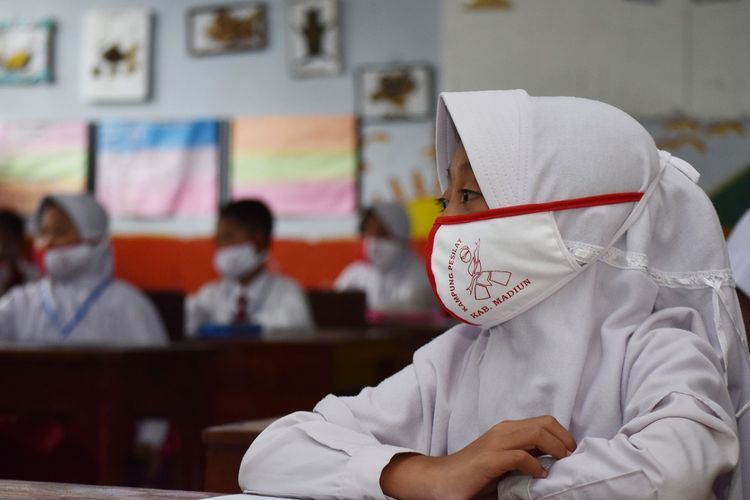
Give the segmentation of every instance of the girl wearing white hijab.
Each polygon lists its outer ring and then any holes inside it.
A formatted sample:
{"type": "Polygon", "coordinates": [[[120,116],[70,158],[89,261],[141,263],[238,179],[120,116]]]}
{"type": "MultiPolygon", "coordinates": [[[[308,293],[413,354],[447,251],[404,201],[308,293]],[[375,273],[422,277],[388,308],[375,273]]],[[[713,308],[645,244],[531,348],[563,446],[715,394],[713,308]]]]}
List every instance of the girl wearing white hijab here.
{"type": "Polygon", "coordinates": [[[108,231],[108,215],[92,196],[85,195],[52,195],[44,198],[33,218],[37,242],[46,276],[41,280],[14,289],[0,299],[0,341],[20,343],[67,344],[161,345],[167,343],[167,337],[161,322],[153,306],[144,295],[131,286],[113,277],[113,257],[108,231]]]}
{"type": "Polygon", "coordinates": [[[698,174],[685,162],[658,151],[648,133],[628,115],[603,103],[567,97],[531,97],[521,90],[441,94],[437,118],[437,164],[445,200],[445,216],[438,218],[431,234],[430,276],[443,305],[463,322],[416,352],[413,364],[373,388],[349,398],[325,397],[312,412],[297,412],[274,423],[249,447],[239,473],[243,491],[323,498],[468,498],[482,493],[502,499],[750,499],[750,366],[722,234],[710,201],[695,183],[698,174]]]}
{"type": "Polygon", "coordinates": [[[354,262],[344,269],[334,284],[335,290],[360,290],[365,292],[368,308],[373,311],[391,312],[435,309],[436,305],[422,262],[418,258],[409,248],[410,232],[411,225],[408,214],[400,204],[389,202],[375,203],[363,213],[361,231],[363,239],[363,252],[365,260],[354,262]]]}

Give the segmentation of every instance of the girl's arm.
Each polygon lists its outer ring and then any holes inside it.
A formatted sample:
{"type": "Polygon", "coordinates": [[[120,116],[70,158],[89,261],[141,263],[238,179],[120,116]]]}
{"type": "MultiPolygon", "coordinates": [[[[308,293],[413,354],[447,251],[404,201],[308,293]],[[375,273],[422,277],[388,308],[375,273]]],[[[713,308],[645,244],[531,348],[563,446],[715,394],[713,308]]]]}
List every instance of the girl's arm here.
{"type": "MultiPolygon", "coordinates": [[[[624,424],[612,439],[589,437],[581,440],[575,454],[553,463],[546,479],[511,477],[499,482],[498,498],[520,498],[554,500],[587,498],[626,499],[671,498],[684,500],[713,498],[712,489],[717,478],[733,469],[738,461],[739,449],[734,412],[724,379],[720,361],[711,346],[694,333],[703,329],[699,315],[687,308],[676,309],[657,312],[650,324],[634,333],[630,340],[623,371],[622,393],[624,424]]],[[[716,484],[719,489],[727,486],[725,481],[716,484]]]]}

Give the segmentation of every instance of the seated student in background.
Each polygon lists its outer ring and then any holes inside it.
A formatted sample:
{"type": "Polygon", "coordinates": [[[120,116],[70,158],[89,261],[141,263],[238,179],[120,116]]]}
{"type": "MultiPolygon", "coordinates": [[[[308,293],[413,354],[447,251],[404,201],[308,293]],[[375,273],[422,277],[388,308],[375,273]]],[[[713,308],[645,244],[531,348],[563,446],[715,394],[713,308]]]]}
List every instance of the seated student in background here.
{"type": "Polygon", "coordinates": [[[746,333],[750,334],[750,211],[749,209],[735,226],[728,239],[728,252],[736,284],[737,292],[741,309],[745,324],[746,333]]]}
{"type": "Polygon", "coordinates": [[[293,280],[269,272],[265,267],[272,239],[273,217],[268,207],[259,200],[242,200],[228,203],[220,211],[215,237],[214,266],[222,279],[205,285],[197,292],[186,300],[186,327],[188,336],[198,335],[201,325],[259,325],[264,332],[274,333],[283,330],[301,330],[310,331],[314,325],[304,291],[293,280]]]}
{"type": "Polygon", "coordinates": [[[14,286],[37,279],[38,273],[33,264],[25,259],[24,254],[25,245],[24,232],[24,220],[16,213],[9,210],[0,210],[0,297],[14,286]]]}
{"type": "Polygon", "coordinates": [[[155,345],[167,343],[167,336],[155,309],[146,297],[130,285],[114,278],[112,249],[108,233],[108,216],[100,204],[88,194],[78,195],[53,195],[45,197],[33,217],[36,245],[45,276],[42,280],[14,288],[0,299],[0,341],[51,344],[76,343],[130,345],[155,345]]]}
{"type": "Polygon", "coordinates": [[[344,269],[334,284],[335,290],[360,290],[366,293],[368,309],[375,311],[392,312],[436,309],[435,299],[427,278],[424,265],[409,248],[410,228],[409,216],[399,203],[376,203],[364,212],[360,227],[363,248],[364,260],[354,262],[344,269]]]}

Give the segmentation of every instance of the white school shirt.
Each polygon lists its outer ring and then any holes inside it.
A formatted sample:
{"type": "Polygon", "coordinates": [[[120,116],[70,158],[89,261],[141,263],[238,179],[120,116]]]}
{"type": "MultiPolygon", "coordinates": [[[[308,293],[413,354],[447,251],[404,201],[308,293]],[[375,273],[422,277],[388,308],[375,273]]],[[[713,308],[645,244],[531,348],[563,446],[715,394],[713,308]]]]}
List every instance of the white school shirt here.
{"type": "Polygon", "coordinates": [[[235,280],[224,279],[206,284],[196,293],[188,297],[186,304],[186,327],[188,336],[195,336],[200,326],[204,324],[230,324],[235,314],[238,298],[241,292],[245,295],[247,302],[246,314],[251,323],[258,324],[267,332],[273,333],[283,330],[299,330],[310,331],[315,327],[305,293],[296,282],[291,279],[264,271],[246,286],[235,280]]]}
{"type": "MultiPolygon", "coordinates": [[[[395,454],[410,451],[438,457],[459,451],[501,421],[550,414],[576,437],[577,451],[552,465],[547,478],[538,480],[525,476],[509,476],[499,482],[499,499],[690,499],[733,498],[725,489],[727,483],[716,478],[737,466],[739,450],[733,405],[722,375],[720,360],[705,338],[706,332],[699,313],[683,306],[665,309],[644,317],[608,315],[606,302],[629,296],[649,282],[635,270],[629,272],[638,284],[624,282],[619,296],[596,289],[595,282],[615,280],[623,271],[599,262],[589,272],[536,307],[536,314],[525,314],[486,331],[467,325],[456,326],[416,352],[411,365],[373,388],[366,388],[356,397],[326,397],[310,412],[298,412],[276,421],[255,440],[243,459],[239,475],[240,487],[244,492],[308,498],[385,498],[379,484],[381,472],[395,454]],[[561,309],[583,290],[591,306],[588,324],[602,333],[589,341],[583,372],[571,374],[567,346],[577,332],[566,330],[565,323],[578,313],[561,309]],[[542,325],[554,313],[559,319],[559,335],[540,338],[542,325]],[[581,381],[573,393],[567,392],[565,379],[573,375],[581,381]],[[562,382],[549,375],[557,372],[562,382]]],[[[654,299],[656,291],[640,295],[631,307],[635,312],[654,299]]]]}
{"type": "Polygon", "coordinates": [[[66,337],[59,326],[71,320],[94,290],[106,279],[105,275],[96,273],[63,282],[52,280],[48,277],[16,287],[0,298],[0,342],[49,345],[64,344],[87,344],[133,346],[167,345],[168,339],[162,323],[153,305],[143,294],[127,283],[114,279],[91,304],[89,310],[66,337]],[[56,324],[50,317],[43,302],[46,295],[61,320],[56,324]]]}
{"type": "Polygon", "coordinates": [[[339,291],[352,290],[365,291],[368,309],[387,312],[436,309],[437,305],[427,277],[424,265],[412,252],[405,250],[402,258],[386,270],[380,269],[365,261],[359,261],[352,263],[344,269],[334,284],[334,288],[339,291]]]}

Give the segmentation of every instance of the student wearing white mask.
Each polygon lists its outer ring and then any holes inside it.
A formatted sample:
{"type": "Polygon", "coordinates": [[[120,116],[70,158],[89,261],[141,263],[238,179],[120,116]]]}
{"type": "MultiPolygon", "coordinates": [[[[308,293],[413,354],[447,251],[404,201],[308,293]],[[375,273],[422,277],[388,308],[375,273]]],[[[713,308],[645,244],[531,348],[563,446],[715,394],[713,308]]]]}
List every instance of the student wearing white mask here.
{"type": "Polygon", "coordinates": [[[214,266],[222,279],[204,285],[197,293],[189,297],[186,304],[186,324],[188,336],[197,335],[202,325],[259,325],[265,332],[273,334],[282,330],[310,331],[314,326],[304,291],[292,280],[269,272],[265,267],[272,238],[273,216],[265,204],[257,200],[242,200],[228,203],[221,209],[215,235],[214,266]]]}
{"type": "Polygon", "coordinates": [[[462,322],[415,353],[412,365],[356,397],[326,397],[310,412],[299,412],[278,420],[257,438],[244,457],[239,477],[243,491],[320,498],[468,498],[483,494],[500,499],[750,499],[750,362],[721,230],[713,206],[695,182],[699,175],[686,163],[658,150],[650,136],[636,121],[616,108],[595,101],[563,97],[533,97],[518,91],[442,93],[437,113],[437,163],[445,210],[431,230],[429,268],[437,297],[462,322]]]}
{"type": "Polygon", "coordinates": [[[128,284],[113,277],[113,256],[108,231],[108,216],[100,204],[89,195],[51,195],[43,199],[32,220],[35,233],[35,243],[45,275],[43,279],[14,289],[0,299],[0,341],[49,344],[69,344],[160,345],[168,343],[166,333],[154,307],[144,295],[128,284]]]}
{"type": "Polygon", "coordinates": [[[337,290],[360,290],[365,292],[368,308],[373,311],[392,312],[436,309],[436,304],[425,271],[424,265],[409,248],[410,226],[409,216],[399,203],[375,203],[364,212],[360,227],[364,260],[352,263],[344,269],[333,286],[337,290]]]}

